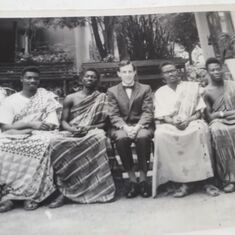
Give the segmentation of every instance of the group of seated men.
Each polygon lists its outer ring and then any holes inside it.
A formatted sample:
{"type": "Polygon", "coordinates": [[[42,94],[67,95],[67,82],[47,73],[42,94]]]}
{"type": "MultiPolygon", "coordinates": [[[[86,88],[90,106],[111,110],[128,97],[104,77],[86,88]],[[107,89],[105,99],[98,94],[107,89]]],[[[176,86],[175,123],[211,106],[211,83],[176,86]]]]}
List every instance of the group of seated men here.
{"type": "Polygon", "coordinates": [[[193,187],[196,182],[200,182],[206,193],[212,196],[217,196],[220,190],[214,185],[215,178],[219,180],[219,186],[226,192],[235,192],[235,136],[233,132],[235,128],[235,81],[225,81],[221,64],[216,58],[209,58],[206,63],[206,68],[210,77],[209,85],[202,92],[199,84],[195,82],[182,81],[175,65],[171,62],[164,62],[161,66],[162,75],[166,84],[157,90],[153,97],[150,86],[142,84],[136,81],[136,67],[129,61],[120,61],[117,73],[121,81],[118,85],[109,88],[106,94],[96,91],[99,80],[99,74],[95,69],[89,68],[82,73],[82,80],[83,88],[75,93],[68,95],[64,100],[63,109],[53,93],[39,87],[40,79],[40,71],[35,67],[28,67],[23,70],[21,79],[22,85],[22,90],[6,98],[0,106],[0,123],[1,127],[0,140],[0,212],[5,212],[14,208],[17,200],[23,201],[25,210],[33,210],[38,208],[39,204],[55,192],[58,192],[48,207],[53,208],[62,206],[67,199],[79,203],[109,202],[115,198],[115,187],[109,165],[107,153],[110,143],[104,130],[108,119],[110,124],[108,132],[122,161],[123,166],[129,177],[129,183],[126,192],[126,198],[133,198],[139,195],[145,198],[151,196],[155,197],[159,186],[171,181],[174,186],[173,197],[184,197],[193,191],[193,187]],[[152,184],[152,192],[147,180],[148,162],[151,151],[151,142],[154,137],[154,158],[152,184]],[[135,146],[138,162],[139,178],[136,177],[132,153],[132,142],[135,146]],[[61,121],[58,115],[62,109],[61,121]]]}

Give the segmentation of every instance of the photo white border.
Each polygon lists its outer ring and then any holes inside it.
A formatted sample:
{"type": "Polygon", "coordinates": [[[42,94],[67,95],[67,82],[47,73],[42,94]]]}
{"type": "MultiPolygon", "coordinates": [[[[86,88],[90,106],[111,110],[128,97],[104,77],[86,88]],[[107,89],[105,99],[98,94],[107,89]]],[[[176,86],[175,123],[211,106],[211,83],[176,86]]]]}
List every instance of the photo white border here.
{"type": "MultiPolygon", "coordinates": [[[[103,0],[101,5],[101,1],[97,0],[96,1],[92,0],[86,4],[78,5],[87,1],[69,0],[57,0],[45,1],[45,4],[41,3],[44,1],[27,0],[0,0],[0,18],[16,18],[23,17],[21,18],[34,17],[63,17],[67,16],[70,17],[89,16],[124,15],[147,14],[172,13],[179,12],[196,12],[219,11],[235,11],[235,0],[226,0],[222,1],[220,0],[214,1],[192,0],[190,2],[186,0],[170,0],[166,1],[146,0],[131,0],[127,1],[123,0],[110,1],[106,8],[103,0]],[[113,4],[109,5],[111,1],[113,4]]],[[[235,231],[235,227],[233,228],[228,228],[212,230],[185,232],[187,233],[176,233],[179,234],[193,234],[197,235],[210,234],[216,235],[223,234],[232,235],[235,231]]]]}

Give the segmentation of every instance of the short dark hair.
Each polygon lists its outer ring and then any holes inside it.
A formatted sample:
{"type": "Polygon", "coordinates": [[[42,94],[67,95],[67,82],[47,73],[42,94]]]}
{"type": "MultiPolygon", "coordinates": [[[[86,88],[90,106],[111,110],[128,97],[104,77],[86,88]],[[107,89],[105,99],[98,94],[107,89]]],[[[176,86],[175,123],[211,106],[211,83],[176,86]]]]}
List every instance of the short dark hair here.
{"type": "Polygon", "coordinates": [[[26,72],[33,72],[39,74],[40,74],[40,70],[35,66],[29,66],[25,68],[24,68],[22,72],[22,76],[24,76],[26,72]]]}
{"type": "Polygon", "coordinates": [[[207,71],[209,66],[211,64],[219,64],[221,67],[221,62],[216,58],[214,57],[209,58],[207,59],[205,65],[207,71]]]}
{"type": "Polygon", "coordinates": [[[85,68],[87,69],[83,69],[81,73],[81,77],[83,78],[86,72],[91,71],[95,73],[98,80],[100,79],[100,74],[96,69],[92,68],[85,68]]]}
{"type": "Polygon", "coordinates": [[[161,63],[160,66],[160,70],[161,72],[163,67],[168,65],[172,65],[176,67],[175,63],[171,61],[165,61],[161,63]]]}
{"type": "Polygon", "coordinates": [[[120,71],[120,68],[125,66],[128,65],[132,65],[133,69],[136,70],[136,68],[134,64],[129,60],[121,60],[118,65],[118,71],[120,71]]]}

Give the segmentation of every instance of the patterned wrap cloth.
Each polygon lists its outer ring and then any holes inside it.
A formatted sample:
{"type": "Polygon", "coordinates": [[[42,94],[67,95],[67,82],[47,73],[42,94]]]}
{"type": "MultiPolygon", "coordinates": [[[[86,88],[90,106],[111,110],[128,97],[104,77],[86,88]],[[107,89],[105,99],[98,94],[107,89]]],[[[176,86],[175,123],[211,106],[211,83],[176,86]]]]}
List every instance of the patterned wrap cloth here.
{"type": "MultiPolygon", "coordinates": [[[[212,141],[213,147],[215,151],[214,152],[216,160],[216,164],[217,172],[219,177],[224,183],[229,182],[235,182],[235,120],[215,119],[209,124],[212,137],[212,141]]],[[[217,98],[217,99],[213,105],[212,110],[214,112],[235,110],[235,81],[224,81],[224,94],[217,98]]]]}
{"type": "MultiPolygon", "coordinates": [[[[107,153],[107,139],[103,130],[95,128],[97,129],[90,130],[84,137],[77,138],[69,137],[69,133],[64,132],[66,137],[62,137],[55,140],[51,143],[51,159],[55,174],[58,187],[62,194],[74,201],[81,203],[106,202],[114,198],[115,188],[109,165],[107,153]]],[[[104,122],[107,116],[107,99],[105,94],[104,94],[97,91],[84,99],[78,104],[72,108],[70,124],[74,126],[86,126],[98,124],[104,122]]]]}
{"type": "MultiPolygon", "coordinates": [[[[51,194],[55,189],[53,181],[53,170],[50,163],[49,148],[50,141],[54,136],[53,132],[45,131],[33,131],[32,134],[17,135],[11,135],[4,133],[0,133],[0,184],[2,188],[1,195],[2,193],[2,201],[10,199],[15,200],[33,200],[37,202],[41,202],[51,194]]],[[[54,95],[42,88],[39,88],[37,92],[30,100],[27,104],[21,111],[21,112],[15,115],[13,123],[17,121],[27,122],[34,121],[44,121],[47,117],[48,114],[61,108],[61,105],[54,99],[54,95]]]]}

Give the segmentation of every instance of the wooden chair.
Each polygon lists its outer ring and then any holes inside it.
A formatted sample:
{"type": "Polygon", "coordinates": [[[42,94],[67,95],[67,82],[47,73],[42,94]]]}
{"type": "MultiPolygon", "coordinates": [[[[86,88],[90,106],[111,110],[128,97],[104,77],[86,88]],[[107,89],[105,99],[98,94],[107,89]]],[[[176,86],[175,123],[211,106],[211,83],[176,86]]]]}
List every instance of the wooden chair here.
{"type": "MultiPolygon", "coordinates": [[[[128,176],[123,167],[120,157],[117,152],[116,148],[115,143],[114,141],[111,141],[112,149],[112,156],[109,155],[110,161],[114,163],[111,166],[112,169],[113,168],[114,173],[116,170],[122,173],[122,178],[127,178],[128,176]]],[[[152,174],[153,165],[154,149],[154,143],[155,142],[151,141],[151,150],[150,159],[148,159],[148,174],[146,175],[151,176],[152,174]]],[[[139,176],[138,165],[138,160],[135,148],[135,144],[133,143],[132,142],[131,146],[133,157],[135,170],[138,177],[139,176]]]]}

